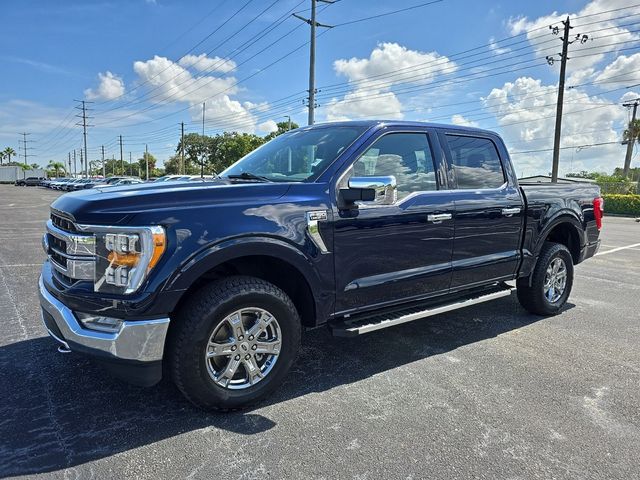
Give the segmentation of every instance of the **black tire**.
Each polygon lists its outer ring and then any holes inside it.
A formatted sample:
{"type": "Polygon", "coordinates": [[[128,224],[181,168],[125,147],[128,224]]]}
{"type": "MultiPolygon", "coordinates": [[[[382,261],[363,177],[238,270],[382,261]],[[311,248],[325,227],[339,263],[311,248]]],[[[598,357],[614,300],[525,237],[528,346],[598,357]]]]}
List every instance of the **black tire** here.
{"type": "Polygon", "coordinates": [[[280,386],[298,355],[301,335],[301,323],[297,310],[285,292],[269,282],[252,277],[233,276],[207,284],[194,293],[172,319],[172,325],[168,340],[169,366],[174,382],[187,399],[200,408],[211,410],[232,410],[250,407],[264,398],[280,386]],[[276,318],[281,336],[281,348],[273,367],[261,380],[246,388],[238,390],[229,389],[216,383],[210,374],[205,354],[209,338],[223,319],[237,310],[251,307],[265,309],[276,318]]]}
{"type": "Polygon", "coordinates": [[[572,288],[574,271],[573,268],[573,259],[567,247],[561,244],[550,242],[545,242],[537,261],[531,279],[531,285],[529,285],[529,278],[521,278],[517,280],[517,294],[520,304],[527,310],[532,313],[545,316],[557,314],[566,302],[570,294],[572,288]],[[557,258],[562,259],[566,268],[566,284],[562,295],[555,301],[551,302],[545,295],[545,290],[544,285],[548,266],[557,258]]]}

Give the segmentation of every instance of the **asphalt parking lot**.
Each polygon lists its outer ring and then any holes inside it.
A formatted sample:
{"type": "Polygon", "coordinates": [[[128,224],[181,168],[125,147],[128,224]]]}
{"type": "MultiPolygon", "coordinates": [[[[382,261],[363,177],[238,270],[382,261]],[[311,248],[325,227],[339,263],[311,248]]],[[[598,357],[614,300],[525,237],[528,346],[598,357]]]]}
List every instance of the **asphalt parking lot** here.
{"type": "Polygon", "coordinates": [[[229,414],[208,414],[192,408],[169,382],[145,390],[116,381],[77,354],[61,355],[41,324],[36,289],[43,253],[40,243],[49,203],[59,194],[45,189],[0,185],[0,444],[0,475],[55,478],[359,478],[364,479],[417,478],[621,478],[640,478],[640,224],[626,218],[605,217],[601,254],[577,267],[573,293],[565,310],[552,319],[528,315],[513,297],[350,339],[333,338],[323,329],[305,333],[300,358],[284,387],[257,409],[229,414]]]}

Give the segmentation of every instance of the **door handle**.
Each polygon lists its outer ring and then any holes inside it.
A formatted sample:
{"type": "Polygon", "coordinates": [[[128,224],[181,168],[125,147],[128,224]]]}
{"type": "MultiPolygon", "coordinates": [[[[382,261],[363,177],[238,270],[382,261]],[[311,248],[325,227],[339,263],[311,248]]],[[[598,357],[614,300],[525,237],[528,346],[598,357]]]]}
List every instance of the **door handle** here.
{"type": "Polygon", "coordinates": [[[503,208],[502,211],[502,215],[505,216],[510,217],[521,212],[521,208],[520,207],[516,207],[514,208],[503,208]]]}
{"type": "Polygon", "coordinates": [[[448,213],[445,213],[441,214],[429,214],[427,215],[427,219],[429,222],[438,223],[442,222],[444,220],[448,220],[452,219],[452,214],[448,213]]]}

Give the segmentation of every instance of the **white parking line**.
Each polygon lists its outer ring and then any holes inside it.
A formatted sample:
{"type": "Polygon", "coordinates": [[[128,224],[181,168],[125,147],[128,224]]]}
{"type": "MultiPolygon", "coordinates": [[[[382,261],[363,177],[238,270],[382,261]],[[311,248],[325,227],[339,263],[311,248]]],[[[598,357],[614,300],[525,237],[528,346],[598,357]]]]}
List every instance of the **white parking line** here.
{"type": "Polygon", "coordinates": [[[614,248],[613,249],[599,252],[594,256],[597,256],[612,253],[623,250],[628,249],[629,249],[640,246],[640,243],[635,243],[637,244],[633,244],[625,246],[614,248]]]}
{"type": "Polygon", "coordinates": [[[42,266],[42,263],[39,263],[35,264],[24,264],[4,265],[0,265],[0,268],[10,268],[29,267],[38,267],[42,266]]]}

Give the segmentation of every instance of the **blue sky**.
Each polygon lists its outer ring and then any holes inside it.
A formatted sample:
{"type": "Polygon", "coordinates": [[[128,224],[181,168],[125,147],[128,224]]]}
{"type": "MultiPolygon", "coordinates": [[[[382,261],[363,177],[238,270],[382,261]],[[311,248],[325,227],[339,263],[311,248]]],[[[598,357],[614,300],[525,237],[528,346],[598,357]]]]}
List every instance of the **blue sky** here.
{"type": "MultiPolygon", "coordinates": [[[[181,121],[187,131],[201,131],[201,104],[206,103],[206,134],[236,129],[264,135],[288,114],[299,124],[306,124],[306,111],[302,103],[308,80],[308,26],[288,14],[295,11],[307,17],[310,0],[247,0],[183,1],[175,0],[2,2],[3,30],[0,57],[3,72],[0,93],[0,146],[19,147],[20,132],[30,132],[31,163],[65,159],[70,151],[81,148],[81,129],[74,124],[74,99],[93,100],[88,141],[90,160],[99,159],[100,146],[105,144],[107,156],[118,156],[117,135],[123,135],[125,156],[139,157],[146,145],[162,162],[175,151],[181,121]]],[[[629,114],[620,102],[638,97],[640,78],[640,7],[633,7],[634,0],[508,2],[448,0],[383,17],[345,25],[340,24],[425,3],[420,0],[376,1],[342,0],[332,5],[319,4],[319,22],[339,26],[325,32],[320,28],[317,49],[318,121],[358,118],[396,118],[470,124],[499,131],[507,141],[520,176],[549,172],[559,62],[549,66],[543,57],[560,52],[560,40],[547,28],[569,14],[575,27],[571,34],[588,34],[589,41],[572,43],[568,71],[567,89],[560,172],[585,169],[609,171],[622,164],[625,149],[618,143],[629,114]]]]}

